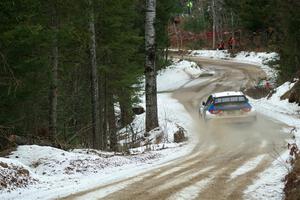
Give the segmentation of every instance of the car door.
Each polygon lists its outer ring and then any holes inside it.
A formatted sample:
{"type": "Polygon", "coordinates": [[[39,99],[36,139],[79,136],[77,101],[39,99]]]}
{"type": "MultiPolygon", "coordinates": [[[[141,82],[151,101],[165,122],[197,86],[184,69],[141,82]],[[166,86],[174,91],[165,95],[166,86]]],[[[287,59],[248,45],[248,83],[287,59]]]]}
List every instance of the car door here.
{"type": "Polygon", "coordinates": [[[209,107],[212,103],[213,102],[213,98],[212,95],[210,95],[205,103],[204,107],[203,108],[202,114],[205,119],[206,115],[206,111],[210,108],[209,107]]]}

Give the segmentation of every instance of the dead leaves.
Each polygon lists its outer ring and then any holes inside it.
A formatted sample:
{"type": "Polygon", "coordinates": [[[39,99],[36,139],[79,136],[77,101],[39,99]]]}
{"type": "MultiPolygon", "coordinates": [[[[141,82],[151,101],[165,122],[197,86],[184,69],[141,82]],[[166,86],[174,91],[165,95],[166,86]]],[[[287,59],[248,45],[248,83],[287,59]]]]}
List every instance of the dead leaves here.
{"type": "Polygon", "coordinates": [[[0,162],[0,190],[4,190],[11,191],[18,188],[22,188],[27,187],[27,186],[36,182],[37,182],[37,180],[31,177],[29,171],[23,167],[8,163],[0,162]]]}

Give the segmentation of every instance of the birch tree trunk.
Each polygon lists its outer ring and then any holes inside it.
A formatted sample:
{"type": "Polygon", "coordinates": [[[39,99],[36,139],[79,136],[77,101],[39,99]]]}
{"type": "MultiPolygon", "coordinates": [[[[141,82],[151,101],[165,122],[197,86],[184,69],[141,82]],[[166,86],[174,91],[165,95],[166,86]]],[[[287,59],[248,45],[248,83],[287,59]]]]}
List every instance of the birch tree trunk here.
{"type": "Polygon", "coordinates": [[[49,113],[49,130],[51,138],[53,139],[57,133],[57,93],[58,87],[57,89],[58,81],[58,43],[57,39],[58,25],[57,6],[57,2],[55,1],[53,2],[52,15],[52,19],[51,24],[53,33],[54,33],[52,41],[52,58],[51,75],[51,79],[49,97],[50,106],[49,113]]]}
{"type": "Polygon", "coordinates": [[[155,128],[159,126],[158,122],[157,107],[157,88],[156,83],[155,54],[155,28],[154,26],[156,14],[156,0],[146,0],[146,9],[145,32],[145,48],[146,52],[145,65],[145,79],[146,107],[146,132],[148,132],[155,128]]]}
{"type": "Polygon", "coordinates": [[[100,117],[99,112],[100,114],[99,105],[99,95],[98,74],[97,68],[96,53],[96,42],[95,29],[94,14],[94,10],[92,0],[88,0],[89,6],[89,16],[90,14],[89,21],[90,43],[90,47],[91,69],[91,91],[92,113],[92,122],[93,126],[92,131],[93,131],[92,144],[93,148],[100,149],[102,148],[102,139],[100,131],[100,117]]]}

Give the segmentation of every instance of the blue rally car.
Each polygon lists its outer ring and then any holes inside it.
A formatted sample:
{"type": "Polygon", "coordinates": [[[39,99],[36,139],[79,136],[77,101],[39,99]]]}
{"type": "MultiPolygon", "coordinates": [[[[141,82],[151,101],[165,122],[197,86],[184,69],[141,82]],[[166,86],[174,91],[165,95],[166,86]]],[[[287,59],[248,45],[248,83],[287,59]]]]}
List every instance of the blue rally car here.
{"type": "Polygon", "coordinates": [[[215,121],[228,122],[252,122],[256,121],[256,112],[252,105],[250,105],[249,101],[245,95],[241,92],[229,91],[224,92],[216,93],[210,95],[206,101],[201,103],[203,104],[200,106],[199,112],[203,119],[207,122],[215,121]]]}

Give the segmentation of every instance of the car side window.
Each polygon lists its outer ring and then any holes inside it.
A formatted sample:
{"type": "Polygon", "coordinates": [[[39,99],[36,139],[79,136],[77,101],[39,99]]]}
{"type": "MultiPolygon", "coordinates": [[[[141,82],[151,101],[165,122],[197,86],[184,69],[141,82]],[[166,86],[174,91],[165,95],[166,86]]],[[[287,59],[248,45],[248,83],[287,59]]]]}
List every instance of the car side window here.
{"type": "Polygon", "coordinates": [[[207,106],[211,104],[213,100],[212,96],[209,96],[205,105],[207,106]]]}

